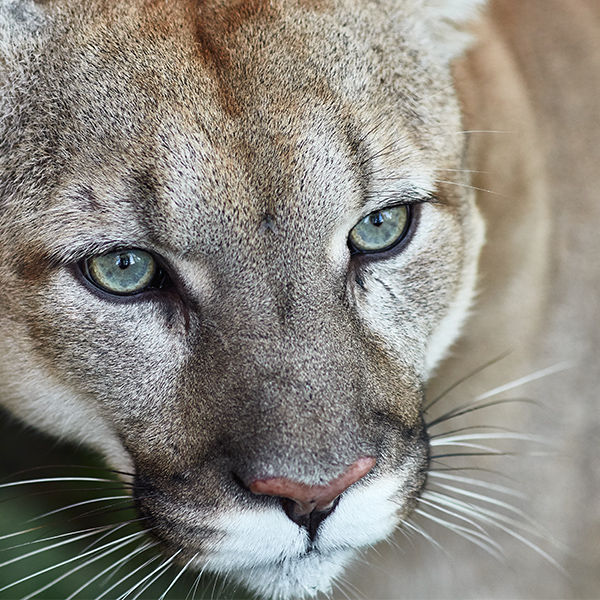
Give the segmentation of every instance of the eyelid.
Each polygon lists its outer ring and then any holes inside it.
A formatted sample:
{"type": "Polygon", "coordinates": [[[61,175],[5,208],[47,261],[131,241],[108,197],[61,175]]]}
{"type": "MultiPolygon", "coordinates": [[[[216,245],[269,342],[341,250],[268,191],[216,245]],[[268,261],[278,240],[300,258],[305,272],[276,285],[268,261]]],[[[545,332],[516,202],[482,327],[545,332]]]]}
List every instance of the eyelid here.
{"type": "Polygon", "coordinates": [[[60,246],[49,249],[48,258],[51,264],[56,267],[79,263],[83,260],[106,254],[134,249],[143,251],[149,254],[160,263],[160,256],[156,254],[153,250],[148,249],[138,241],[120,240],[112,238],[103,240],[72,240],[71,243],[62,241],[60,246]]]}
{"type": "Polygon", "coordinates": [[[370,206],[367,202],[364,208],[364,212],[362,212],[357,223],[361,220],[375,213],[401,206],[406,206],[411,207],[426,204],[441,204],[440,200],[435,195],[422,196],[407,198],[404,197],[400,198],[395,194],[387,198],[378,197],[370,206]]]}
{"type": "Polygon", "coordinates": [[[169,272],[170,268],[168,262],[159,254],[151,250],[138,245],[133,245],[125,246],[120,244],[118,245],[114,245],[109,248],[99,252],[91,254],[87,253],[77,260],[72,262],[79,264],[97,257],[109,254],[114,254],[139,251],[148,254],[155,261],[157,268],[169,272]]]}

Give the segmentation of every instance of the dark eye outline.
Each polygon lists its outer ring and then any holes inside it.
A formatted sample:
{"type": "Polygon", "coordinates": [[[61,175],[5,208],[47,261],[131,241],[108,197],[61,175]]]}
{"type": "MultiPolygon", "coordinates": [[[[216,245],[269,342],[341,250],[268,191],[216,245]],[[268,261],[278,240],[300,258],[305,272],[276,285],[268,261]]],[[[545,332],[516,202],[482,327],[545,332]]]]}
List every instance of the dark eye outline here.
{"type": "Polygon", "coordinates": [[[79,269],[84,278],[97,290],[108,295],[120,298],[133,297],[145,294],[150,291],[167,289],[173,286],[172,281],[166,270],[162,265],[162,261],[157,258],[155,254],[147,250],[140,248],[130,248],[119,248],[85,258],[78,262],[79,269]],[[142,288],[132,292],[122,293],[111,290],[103,286],[95,280],[90,271],[89,263],[94,259],[105,255],[132,252],[136,251],[143,252],[151,256],[155,263],[156,270],[152,279],[149,284],[142,288]]]}
{"type": "MultiPolygon", "coordinates": [[[[406,221],[403,229],[399,236],[389,245],[379,249],[373,250],[366,250],[355,247],[352,242],[349,233],[347,243],[352,255],[375,255],[385,253],[397,247],[409,238],[409,234],[413,228],[413,222],[415,219],[415,205],[404,203],[397,204],[382,208],[367,215],[367,217],[372,217],[382,212],[382,211],[400,207],[404,207],[406,210],[406,221]]],[[[356,227],[361,221],[360,221],[354,226],[356,227]]]]}

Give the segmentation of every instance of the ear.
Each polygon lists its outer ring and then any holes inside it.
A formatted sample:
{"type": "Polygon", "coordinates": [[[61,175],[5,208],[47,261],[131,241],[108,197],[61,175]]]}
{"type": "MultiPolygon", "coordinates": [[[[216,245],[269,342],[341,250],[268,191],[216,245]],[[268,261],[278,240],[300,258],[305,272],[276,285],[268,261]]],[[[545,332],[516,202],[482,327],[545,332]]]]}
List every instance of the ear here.
{"type": "Polygon", "coordinates": [[[445,62],[449,62],[464,52],[472,41],[472,37],[469,33],[468,26],[474,20],[485,5],[488,0],[416,0],[413,4],[411,14],[412,28],[423,41],[445,62]]]}

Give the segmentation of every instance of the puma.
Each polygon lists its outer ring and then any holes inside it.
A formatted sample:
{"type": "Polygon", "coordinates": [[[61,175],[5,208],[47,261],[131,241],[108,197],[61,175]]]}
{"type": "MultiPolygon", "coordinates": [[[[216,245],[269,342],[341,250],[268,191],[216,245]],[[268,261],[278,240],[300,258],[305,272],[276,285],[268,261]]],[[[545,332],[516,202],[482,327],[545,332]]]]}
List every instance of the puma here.
{"type": "Polygon", "coordinates": [[[121,477],[144,528],[169,563],[181,570],[219,574],[266,598],[300,598],[355,589],[367,597],[594,597],[600,588],[599,368],[600,203],[600,4],[587,0],[336,0],[0,0],[0,399],[5,410],[45,433],[95,449],[121,477]],[[496,449],[514,455],[501,463],[485,462],[496,449]],[[511,487],[527,495],[506,500],[511,487]]]}

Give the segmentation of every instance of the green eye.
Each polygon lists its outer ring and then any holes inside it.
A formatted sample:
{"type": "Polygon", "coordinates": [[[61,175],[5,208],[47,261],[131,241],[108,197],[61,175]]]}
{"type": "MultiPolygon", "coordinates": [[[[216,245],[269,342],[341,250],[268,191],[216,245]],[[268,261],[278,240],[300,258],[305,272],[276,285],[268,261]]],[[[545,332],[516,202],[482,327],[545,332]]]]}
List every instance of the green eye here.
{"type": "Polygon", "coordinates": [[[154,281],[158,271],[157,264],[150,254],[141,250],[124,250],[126,251],[113,252],[87,259],[84,263],[84,270],[89,279],[100,288],[110,293],[120,295],[129,295],[142,291],[150,286],[154,281]]]}
{"type": "Polygon", "coordinates": [[[409,206],[401,205],[372,213],[360,221],[350,232],[349,241],[351,248],[358,252],[365,253],[371,253],[382,252],[391,248],[401,241],[407,231],[409,222],[409,206]]]}

